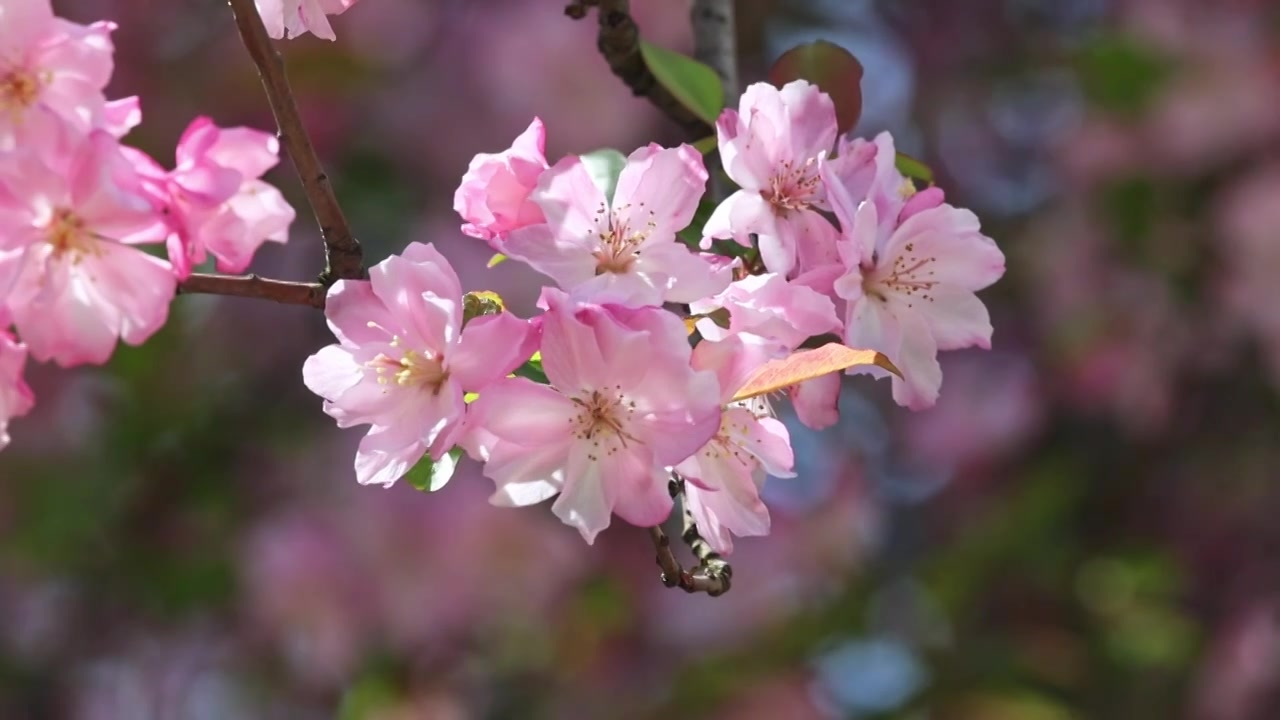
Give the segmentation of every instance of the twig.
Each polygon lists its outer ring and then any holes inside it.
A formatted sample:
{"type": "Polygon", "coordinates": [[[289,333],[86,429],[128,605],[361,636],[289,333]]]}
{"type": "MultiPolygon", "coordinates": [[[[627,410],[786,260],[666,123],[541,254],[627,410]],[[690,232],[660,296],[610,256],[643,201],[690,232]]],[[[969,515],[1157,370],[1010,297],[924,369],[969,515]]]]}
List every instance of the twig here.
{"type": "Polygon", "coordinates": [[[641,55],[639,29],[629,11],[629,0],[573,0],[565,8],[565,14],[574,19],[583,19],[591,6],[597,9],[598,26],[597,47],[615,74],[632,90],[633,95],[647,97],[650,102],[686,131],[693,139],[707,136],[713,129],[685,107],[663,86],[658,82],[641,55]]]}
{"type": "Polygon", "coordinates": [[[671,548],[669,539],[659,525],[648,528],[656,551],[656,561],[661,570],[661,580],[666,587],[675,587],[681,584],[686,574],[671,548]]]}
{"type": "MultiPolygon", "coordinates": [[[[691,20],[694,37],[694,57],[715,71],[722,81],[725,106],[736,107],[739,90],[734,0],[694,0],[691,11],[691,20]]],[[[729,195],[725,180],[720,172],[721,160],[718,152],[705,158],[710,175],[709,194],[711,199],[716,202],[722,201],[729,195]]]]}
{"type": "Polygon", "coordinates": [[[726,560],[712,549],[709,543],[700,536],[687,502],[682,495],[681,500],[683,511],[683,525],[682,538],[699,560],[699,566],[694,572],[694,580],[703,582],[709,589],[705,590],[709,595],[716,596],[729,591],[732,577],[732,568],[726,560]]]}
{"type": "Polygon", "coordinates": [[[684,526],[682,537],[699,559],[699,565],[691,571],[684,570],[671,548],[669,539],[660,526],[649,527],[649,531],[656,553],[656,561],[662,571],[661,580],[666,587],[678,587],[689,593],[703,592],[712,597],[721,595],[729,591],[732,577],[732,568],[721,556],[713,551],[709,545],[698,533],[691,514],[683,500],[683,481],[675,480],[672,484],[672,496],[682,501],[684,526]]]}
{"type": "Polygon", "coordinates": [[[262,278],[252,274],[245,276],[235,276],[194,273],[179,285],[178,294],[212,294],[270,300],[284,304],[304,305],[322,309],[325,304],[325,287],[318,283],[305,283],[285,281],[262,278]]]}
{"type": "Polygon", "coordinates": [[[734,0],[693,0],[691,19],[694,35],[694,57],[710,67],[719,75],[723,84],[726,104],[731,104],[738,96],[738,84],[736,34],[734,0]]]}
{"type": "Polygon", "coordinates": [[[325,246],[325,268],[319,279],[327,285],[338,279],[356,279],[364,277],[361,245],[354,237],[306,131],[288,81],[281,56],[271,43],[253,0],[229,0],[241,38],[258,70],[278,127],[278,135],[296,170],[321,231],[325,246]]]}

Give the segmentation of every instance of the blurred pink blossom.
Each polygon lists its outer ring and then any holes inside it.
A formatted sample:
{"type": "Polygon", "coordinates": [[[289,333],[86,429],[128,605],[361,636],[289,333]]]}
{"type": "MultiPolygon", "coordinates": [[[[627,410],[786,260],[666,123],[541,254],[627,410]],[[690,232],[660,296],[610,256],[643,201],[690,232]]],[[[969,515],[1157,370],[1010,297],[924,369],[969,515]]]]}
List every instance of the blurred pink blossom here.
{"type": "Polygon", "coordinates": [[[269,36],[276,39],[296,38],[305,33],[310,32],[319,38],[331,41],[337,39],[326,15],[339,15],[355,4],[358,0],[255,0],[269,36]]]}
{"type": "Polygon", "coordinates": [[[41,109],[68,125],[76,134],[107,126],[118,135],[125,131],[131,116],[129,108],[136,108],[136,103],[109,108],[103,90],[112,76],[114,51],[110,36],[116,24],[104,21],[85,26],[54,16],[50,0],[0,0],[0,150],[10,150],[24,142],[22,137],[32,131],[43,131],[42,125],[50,122],[49,115],[32,113],[41,109]]]}
{"type": "Polygon", "coordinates": [[[34,406],[34,395],[24,379],[23,372],[27,357],[27,348],[18,342],[6,331],[0,328],[0,450],[9,444],[8,424],[11,419],[24,415],[34,406]]]}
{"type": "Polygon", "coordinates": [[[1033,365],[1023,356],[1005,353],[980,354],[973,351],[950,353],[940,361],[947,378],[948,391],[930,412],[911,414],[905,418],[905,434],[912,456],[941,467],[967,466],[999,459],[1020,448],[1037,433],[1044,421],[1042,394],[1033,365]]]}
{"type": "Polygon", "coordinates": [[[1216,293],[1219,301],[1241,325],[1255,335],[1266,354],[1274,384],[1280,388],[1280,305],[1277,301],[1276,277],[1280,269],[1280,236],[1276,233],[1280,224],[1280,204],[1275,201],[1280,195],[1280,165],[1273,163],[1262,167],[1232,183],[1219,196],[1216,219],[1221,235],[1222,272],[1217,279],[1216,293]]]}
{"type": "Polygon", "coordinates": [[[164,215],[172,230],[168,240],[169,256],[178,279],[186,279],[194,265],[204,262],[208,253],[215,255],[219,272],[242,273],[265,241],[285,242],[295,213],[277,189],[257,179],[278,162],[279,143],[272,134],[247,128],[219,128],[209,118],[201,117],[193,121],[180,138],[176,151],[176,168],[167,172],[142,152],[131,151],[129,155],[156,210],[164,215]]]}
{"type": "Polygon", "coordinates": [[[0,288],[10,287],[5,301],[20,335],[36,360],[53,360],[65,367],[85,363],[101,364],[110,357],[118,338],[137,346],[163,326],[177,285],[169,264],[132,246],[164,239],[163,225],[142,193],[139,181],[115,138],[100,130],[84,138],[59,138],[51,147],[32,148],[12,155],[0,170],[0,249],[12,251],[0,255],[0,288]]]}
{"type": "Polygon", "coordinates": [[[1269,717],[1274,709],[1274,703],[1270,701],[1280,683],[1280,622],[1277,618],[1277,603],[1275,597],[1258,598],[1229,617],[1218,632],[1211,635],[1211,645],[1204,654],[1197,685],[1193,694],[1193,717],[1197,720],[1238,720],[1242,718],[1269,717]]]}

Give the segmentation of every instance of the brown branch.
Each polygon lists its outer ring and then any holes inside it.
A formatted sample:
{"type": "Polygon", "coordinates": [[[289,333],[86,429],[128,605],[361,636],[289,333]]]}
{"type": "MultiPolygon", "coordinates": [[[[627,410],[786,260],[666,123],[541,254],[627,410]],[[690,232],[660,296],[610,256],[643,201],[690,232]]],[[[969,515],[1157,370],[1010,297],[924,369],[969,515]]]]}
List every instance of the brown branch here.
{"type": "MultiPolygon", "coordinates": [[[[722,80],[725,107],[736,107],[739,85],[736,41],[735,0],[693,0],[691,19],[694,37],[694,58],[710,67],[722,80]]],[[[718,203],[728,196],[729,190],[720,169],[722,164],[720,156],[717,152],[704,157],[710,177],[708,192],[711,200],[718,203]]]]}
{"type": "Polygon", "coordinates": [[[684,570],[671,548],[669,539],[660,526],[649,527],[649,533],[655,549],[657,563],[661,570],[661,580],[666,587],[678,587],[689,593],[703,592],[713,597],[729,592],[733,570],[723,558],[712,550],[709,545],[698,533],[691,514],[683,500],[683,482],[677,479],[671,483],[672,497],[682,500],[684,525],[682,537],[699,559],[699,565],[691,571],[684,570]]]}
{"type": "Polygon", "coordinates": [[[565,9],[565,14],[574,19],[584,19],[590,7],[596,7],[599,28],[596,45],[615,75],[629,87],[634,95],[645,97],[693,138],[701,138],[711,133],[713,128],[680,103],[671,92],[661,85],[647,66],[641,54],[639,29],[629,12],[629,0],[573,0],[565,9]]]}
{"type": "Polygon", "coordinates": [[[211,294],[269,300],[284,304],[304,305],[324,309],[326,290],[320,283],[302,283],[261,278],[256,275],[235,276],[195,273],[179,284],[178,294],[211,294]]]}
{"type": "Polygon", "coordinates": [[[360,244],[354,237],[306,131],[286,75],[283,59],[272,44],[253,0],[229,0],[241,38],[258,70],[278,127],[278,135],[296,170],[321,231],[325,247],[325,268],[319,279],[327,285],[338,279],[357,279],[365,276],[360,244]]]}
{"type": "Polygon", "coordinates": [[[705,590],[709,595],[716,596],[729,591],[732,577],[732,568],[726,560],[712,549],[709,543],[701,537],[687,503],[682,496],[683,516],[683,527],[682,538],[699,560],[699,566],[694,572],[694,581],[700,581],[709,589],[705,590]]]}
{"type": "Polygon", "coordinates": [[[691,19],[694,35],[694,57],[714,70],[721,79],[723,85],[726,105],[732,104],[738,96],[738,82],[735,13],[734,0],[693,0],[691,19]]]}

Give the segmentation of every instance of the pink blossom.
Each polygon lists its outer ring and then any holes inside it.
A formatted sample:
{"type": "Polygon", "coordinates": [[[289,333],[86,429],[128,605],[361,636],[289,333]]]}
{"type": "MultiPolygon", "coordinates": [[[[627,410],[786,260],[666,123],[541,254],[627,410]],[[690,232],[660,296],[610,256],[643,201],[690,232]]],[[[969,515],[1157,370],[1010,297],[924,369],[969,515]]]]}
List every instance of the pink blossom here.
{"type": "Polygon", "coordinates": [[[702,341],[693,351],[692,364],[695,369],[716,371],[721,391],[720,400],[725,404],[718,432],[697,452],[676,466],[674,470],[686,480],[685,499],[701,534],[717,552],[728,554],[733,548],[730,532],[739,536],[762,536],[768,534],[770,523],[768,511],[759,495],[767,475],[791,478],[794,459],[787,428],[774,417],[767,401],[761,398],[732,403],[732,397],[760,364],[769,358],[770,352],[749,337],[735,336],[721,342],[702,341]]]}
{"type": "Polygon", "coordinates": [[[54,16],[49,0],[0,0],[0,149],[12,149],[29,131],[40,132],[47,117],[30,115],[34,109],[44,109],[81,134],[103,126],[119,135],[131,127],[129,108],[136,110],[136,98],[110,107],[102,93],[113,72],[113,46],[109,36],[116,24],[104,21],[84,26],[54,16]]]}
{"type": "MultiPolygon", "coordinates": [[[[789,282],[775,273],[747,277],[731,284],[729,288],[715,297],[690,305],[694,313],[709,313],[719,306],[729,311],[728,328],[719,326],[711,316],[698,321],[697,328],[704,339],[718,341],[738,335],[750,336],[769,350],[769,358],[784,357],[810,338],[828,333],[841,333],[842,327],[831,298],[798,282],[789,282]]],[[[823,429],[838,421],[839,374],[834,373],[798,384],[790,390],[791,400],[802,423],[814,429],[823,429]]]]}
{"type": "Polygon", "coordinates": [[[6,447],[10,441],[7,426],[10,419],[24,415],[34,406],[34,395],[23,378],[23,372],[27,357],[27,349],[23,344],[19,343],[6,330],[0,330],[0,449],[6,447]]]}
{"type": "Polygon", "coordinates": [[[714,373],[693,370],[684,326],[675,315],[656,308],[631,308],[574,303],[567,294],[549,287],[542,296],[548,312],[543,316],[542,362],[551,385],[541,385],[524,378],[504,379],[483,391],[471,407],[475,429],[467,438],[468,451],[485,462],[484,473],[498,484],[491,503],[516,507],[536,503],[560,493],[551,509],[562,521],[578,529],[589,544],[610,523],[612,513],[635,525],[646,526],[662,522],[673,506],[668,490],[669,468],[685,460],[716,434],[720,417],[718,386],[714,373]]]}
{"type": "Polygon", "coordinates": [[[694,314],[709,314],[721,307],[728,311],[728,327],[722,327],[709,317],[698,320],[697,327],[703,339],[718,341],[739,333],[757,335],[781,346],[786,350],[793,350],[809,338],[827,333],[838,333],[842,327],[831,299],[807,287],[789,282],[776,272],[758,275],[750,275],[729,285],[724,291],[713,297],[693,303],[689,307],[694,314]]]}
{"type": "Polygon", "coordinates": [[[355,4],[358,0],[255,0],[265,27],[269,36],[276,39],[295,38],[309,31],[319,38],[333,41],[336,37],[326,16],[340,14],[355,4]]]}
{"type": "Polygon", "coordinates": [[[100,129],[87,137],[70,140],[60,153],[45,149],[14,153],[0,169],[0,252],[0,289],[10,288],[5,300],[19,333],[37,360],[53,360],[63,366],[106,362],[119,338],[134,346],[146,340],[165,322],[176,283],[169,264],[131,246],[163,239],[163,225],[141,192],[139,181],[115,139],[100,129]]]}
{"type": "MultiPolygon", "coordinates": [[[[974,293],[999,280],[1004,271],[1004,256],[990,238],[981,234],[977,217],[971,212],[942,203],[940,194],[927,195],[920,201],[907,189],[905,178],[895,173],[888,173],[889,188],[904,188],[902,202],[891,202],[887,207],[901,206],[886,217],[873,199],[856,205],[838,179],[827,174],[828,193],[843,230],[839,251],[846,271],[834,282],[835,293],[846,301],[845,340],[849,346],[877,350],[887,355],[903,373],[904,379],[893,378],[894,401],[913,409],[929,408],[936,401],[942,379],[936,351],[975,346],[989,349],[992,329],[986,308],[974,293]]],[[[857,370],[882,377],[888,374],[875,367],[857,370]]],[[[868,195],[884,194],[883,180],[868,195]]]]}
{"type": "Polygon", "coordinates": [[[458,278],[446,259],[432,246],[414,242],[399,256],[392,256],[370,269],[370,281],[339,280],[329,291],[325,313],[338,343],[324,347],[305,362],[302,375],[308,388],[325,399],[324,409],[342,428],[365,424],[372,426],[357,451],[355,467],[359,483],[390,485],[406,473],[425,453],[440,461],[454,445],[465,412],[464,393],[482,389],[513,370],[532,354],[538,337],[531,324],[508,313],[478,317],[462,328],[462,294],[458,278]]]}
{"type": "Polygon", "coordinates": [[[547,225],[533,225],[512,232],[503,252],[526,262],[583,300],[632,305],[656,305],[666,302],[691,302],[719,292],[727,285],[730,276],[680,243],[675,234],[691,222],[708,177],[699,153],[689,145],[667,150],[653,144],[632,152],[618,178],[612,198],[595,182],[580,158],[569,155],[543,174],[532,196],[547,220],[547,225]]]}
{"type": "Polygon", "coordinates": [[[168,241],[169,256],[179,279],[188,277],[194,266],[205,261],[209,253],[216,257],[219,272],[240,273],[248,267],[256,250],[266,241],[286,242],[295,212],[277,189],[258,178],[278,162],[279,143],[273,135],[246,127],[219,128],[207,117],[199,117],[190,124],[177,144],[175,169],[166,172],[147,155],[133,150],[129,153],[158,212],[165,214],[171,229],[168,241]]]}
{"type": "Polygon", "coordinates": [[[839,398],[841,387],[841,373],[830,373],[795,385],[790,389],[789,394],[793,407],[800,422],[811,429],[820,430],[835,425],[839,418],[839,398]]]}
{"type": "Polygon", "coordinates": [[[731,238],[748,247],[751,234],[757,235],[761,258],[768,270],[790,277],[795,270],[835,259],[836,229],[817,211],[829,209],[818,166],[834,144],[837,133],[836,115],[831,98],[806,81],[796,80],[779,89],[763,82],[749,86],[742,96],[738,110],[726,109],[717,122],[719,149],[726,172],[741,188],[718,206],[703,229],[705,250],[713,238],[731,238]]]}
{"type": "Polygon", "coordinates": [[[454,197],[454,209],[466,221],[461,230],[469,236],[484,240],[500,253],[507,234],[516,229],[545,222],[541,208],[529,198],[548,165],[545,155],[545,129],[541,120],[535,117],[526,130],[517,137],[510,148],[498,154],[477,154],[472,160],[454,197]]]}

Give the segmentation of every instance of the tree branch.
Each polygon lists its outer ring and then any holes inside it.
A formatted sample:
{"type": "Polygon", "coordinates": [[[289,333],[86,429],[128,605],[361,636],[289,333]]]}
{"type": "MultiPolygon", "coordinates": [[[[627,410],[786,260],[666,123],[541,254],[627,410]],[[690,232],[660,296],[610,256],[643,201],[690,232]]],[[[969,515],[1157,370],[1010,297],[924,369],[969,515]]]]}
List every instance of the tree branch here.
{"type": "Polygon", "coordinates": [[[324,309],[326,290],[320,283],[302,283],[261,278],[256,275],[236,276],[195,273],[179,284],[178,294],[210,294],[270,300],[284,304],[304,305],[324,309]]]}
{"type": "Polygon", "coordinates": [[[732,104],[738,96],[738,85],[735,13],[734,0],[694,0],[691,11],[691,19],[694,35],[694,57],[714,70],[721,79],[724,89],[726,106],[732,104]]]}
{"type": "MultiPolygon", "coordinates": [[[[725,107],[736,107],[739,91],[736,41],[735,0],[694,0],[691,11],[691,20],[694,37],[694,57],[710,67],[722,80],[725,107]]],[[[704,157],[710,177],[708,189],[710,199],[718,203],[724,200],[729,194],[725,180],[720,172],[721,160],[718,152],[704,157]]]]}
{"type": "Polygon", "coordinates": [[[670,490],[673,498],[681,501],[684,522],[682,536],[699,560],[698,566],[691,571],[684,570],[670,546],[670,540],[660,526],[649,527],[649,533],[655,549],[657,563],[662,571],[661,580],[666,587],[679,587],[688,593],[703,592],[712,597],[721,595],[729,591],[731,584],[732,568],[721,556],[713,551],[708,543],[700,537],[683,496],[683,481],[674,475],[670,490]]]}
{"type": "Polygon", "coordinates": [[[565,14],[574,19],[583,19],[591,6],[597,8],[598,29],[597,46],[615,75],[627,85],[635,96],[643,96],[695,139],[711,134],[713,129],[684,106],[664,87],[659,83],[647,66],[641,54],[639,29],[629,12],[629,0],[573,0],[565,9],[565,14]]]}
{"type": "Polygon", "coordinates": [[[278,128],[278,135],[298,174],[321,231],[325,246],[325,268],[319,279],[327,285],[338,279],[357,279],[365,276],[360,244],[354,237],[304,126],[287,78],[282,58],[271,42],[253,0],[229,0],[239,32],[246,48],[257,67],[278,128]]]}

